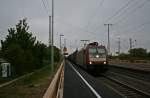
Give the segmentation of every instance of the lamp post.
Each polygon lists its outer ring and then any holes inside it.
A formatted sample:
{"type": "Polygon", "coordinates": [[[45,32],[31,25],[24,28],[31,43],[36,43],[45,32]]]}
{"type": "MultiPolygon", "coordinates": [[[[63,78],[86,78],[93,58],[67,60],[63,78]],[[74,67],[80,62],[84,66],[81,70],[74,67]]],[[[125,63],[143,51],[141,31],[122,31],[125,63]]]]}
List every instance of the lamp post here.
{"type": "Polygon", "coordinates": [[[112,24],[104,24],[104,26],[108,26],[108,42],[107,46],[108,54],[110,55],[111,54],[110,49],[110,32],[109,34],[110,29],[109,31],[110,26],[112,26],[112,24]]]}
{"type": "Polygon", "coordinates": [[[50,22],[52,22],[52,26],[51,31],[52,29],[51,36],[51,70],[53,73],[54,69],[54,0],[52,0],[52,16],[51,17],[52,21],[50,22]]]}

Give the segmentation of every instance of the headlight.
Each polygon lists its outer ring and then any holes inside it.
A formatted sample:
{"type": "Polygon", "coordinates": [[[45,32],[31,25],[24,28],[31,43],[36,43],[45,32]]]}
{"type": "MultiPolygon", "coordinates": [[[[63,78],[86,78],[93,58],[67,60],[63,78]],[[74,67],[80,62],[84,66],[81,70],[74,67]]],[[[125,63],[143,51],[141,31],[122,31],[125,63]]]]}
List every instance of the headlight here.
{"type": "Polygon", "coordinates": [[[99,58],[99,55],[96,55],[96,58],[99,58]]]}
{"type": "Polygon", "coordinates": [[[106,64],[106,62],[103,63],[106,64]]]}
{"type": "Polygon", "coordinates": [[[89,63],[90,64],[92,64],[91,60],[89,63]]]}

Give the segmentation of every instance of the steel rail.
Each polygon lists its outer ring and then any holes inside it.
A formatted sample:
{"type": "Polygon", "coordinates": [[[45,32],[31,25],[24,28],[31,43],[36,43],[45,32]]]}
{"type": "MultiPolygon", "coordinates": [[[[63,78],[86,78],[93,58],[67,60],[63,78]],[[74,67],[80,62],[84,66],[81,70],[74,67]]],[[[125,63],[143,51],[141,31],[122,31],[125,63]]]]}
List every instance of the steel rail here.
{"type": "Polygon", "coordinates": [[[108,77],[110,76],[103,75],[104,77],[105,78],[111,81],[123,86],[127,88],[128,89],[132,89],[135,93],[136,91],[138,95],[139,94],[145,96],[144,98],[147,97],[145,98],[150,98],[150,94],[146,92],[140,90],[132,86],[122,82],[118,80],[113,78],[114,77],[108,77]]]}

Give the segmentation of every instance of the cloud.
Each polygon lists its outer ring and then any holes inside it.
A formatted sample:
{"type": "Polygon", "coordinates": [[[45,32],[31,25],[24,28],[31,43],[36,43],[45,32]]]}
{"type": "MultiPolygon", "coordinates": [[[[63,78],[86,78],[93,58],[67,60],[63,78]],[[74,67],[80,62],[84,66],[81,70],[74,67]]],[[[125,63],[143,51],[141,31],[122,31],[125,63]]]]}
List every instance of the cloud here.
{"type": "MultiPolygon", "coordinates": [[[[146,1],[144,0],[134,0],[127,10],[122,13],[118,13],[121,15],[117,15],[109,21],[106,20],[113,15],[124,5],[129,1],[125,0],[104,0],[103,5],[99,6],[102,0],[54,0],[55,2],[54,14],[55,18],[54,27],[55,27],[54,31],[55,45],[59,46],[59,37],[60,33],[66,35],[64,36],[67,40],[67,45],[72,47],[72,51],[74,47],[81,47],[81,43],[80,40],[83,39],[88,39],[92,41],[97,41],[102,44],[107,45],[107,27],[103,25],[105,24],[103,23],[110,23],[114,25],[110,28],[110,36],[112,53],[117,51],[117,45],[116,41],[118,41],[118,37],[122,38],[121,39],[121,50],[122,52],[126,52],[128,51],[129,43],[129,38],[132,38],[133,40],[137,40],[138,46],[141,47],[145,48],[150,49],[149,39],[150,33],[150,27],[149,29],[150,24],[145,24],[142,28],[142,24],[141,26],[139,25],[149,21],[150,13],[149,14],[150,6],[150,2],[148,2],[140,8],[135,12],[130,14],[127,14],[139,5],[146,1]],[[121,20],[120,24],[115,24],[116,22],[121,20]],[[76,41],[76,45],[74,45],[75,43],[76,41]]],[[[29,23],[30,29],[33,33],[34,37],[35,35],[39,41],[40,40],[45,43],[48,44],[49,22],[48,16],[46,13],[41,0],[1,0],[0,3],[0,39],[4,39],[7,34],[7,29],[10,27],[15,26],[15,25],[18,21],[19,20],[24,18],[24,17],[28,18],[27,22],[29,23]]],[[[46,0],[44,0],[44,1],[47,5],[46,5],[50,15],[51,15],[51,0],[48,0],[48,5],[46,0]]]]}

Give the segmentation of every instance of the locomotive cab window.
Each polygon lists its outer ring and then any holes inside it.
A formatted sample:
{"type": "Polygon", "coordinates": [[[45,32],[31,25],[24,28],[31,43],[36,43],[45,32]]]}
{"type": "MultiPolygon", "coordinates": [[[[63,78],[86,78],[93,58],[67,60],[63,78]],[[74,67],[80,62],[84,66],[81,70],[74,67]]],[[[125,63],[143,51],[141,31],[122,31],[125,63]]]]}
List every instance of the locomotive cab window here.
{"type": "Polygon", "coordinates": [[[105,49],[97,48],[99,49],[97,49],[99,54],[104,54],[106,52],[105,49]]]}
{"type": "Polygon", "coordinates": [[[97,53],[97,49],[95,48],[89,48],[89,52],[90,54],[94,54],[97,53]]]}
{"type": "Polygon", "coordinates": [[[106,50],[101,48],[96,49],[98,50],[98,53],[101,58],[106,58],[106,50]]]}

